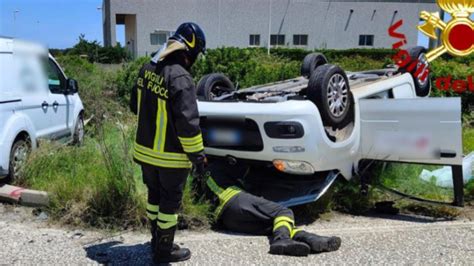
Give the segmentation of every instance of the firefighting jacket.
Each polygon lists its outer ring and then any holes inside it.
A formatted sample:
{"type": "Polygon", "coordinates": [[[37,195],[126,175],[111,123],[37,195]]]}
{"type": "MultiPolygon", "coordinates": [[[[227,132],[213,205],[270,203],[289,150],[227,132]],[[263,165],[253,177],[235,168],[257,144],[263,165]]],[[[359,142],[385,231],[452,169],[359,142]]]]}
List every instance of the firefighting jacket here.
{"type": "Polygon", "coordinates": [[[221,161],[216,161],[210,163],[207,169],[207,173],[199,181],[195,177],[193,181],[194,191],[201,197],[207,200],[211,205],[211,209],[214,213],[214,218],[219,219],[221,214],[236,195],[243,191],[243,180],[248,172],[248,168],[243,165],[230,165],[221,161]],[[194,184],[195,181],[200,182],[200,184],[194,184]]]}
{"type": "Polygon", "coordinates": [[[203,142],[200,128],[194,83],[191,76],[182,66],[175,62],[165,60],[155,65],[150,63],[144,65],[141,69],[131,95],[130,109],[138,116],[138,125],[134,149],[134,159],[136,163],[168,168],[191,168],[192,164],[189,159],[192,155],[203,151],[203,142]]]}

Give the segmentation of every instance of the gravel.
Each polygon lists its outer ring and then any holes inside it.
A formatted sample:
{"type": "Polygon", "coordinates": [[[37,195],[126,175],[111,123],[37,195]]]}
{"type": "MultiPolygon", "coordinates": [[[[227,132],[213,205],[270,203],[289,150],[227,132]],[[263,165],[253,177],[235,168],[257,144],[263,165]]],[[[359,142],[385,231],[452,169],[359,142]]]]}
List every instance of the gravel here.
{"type": "MultiPolygon", "coordinates": [[[[268,239],[263,236],[250,236],[211,231],[201,232],[180,231],[176,238],[177,243],[192,250],[193,256],[186,264],[212,265],[247,264],[418,264],[472,264],[474,260],[474,222],[468,219],[462,219],[454,221],[442,221],[421,217],[400,215],[371,217],[363,216],[353,216],[336,213],[328,220],[319,220],[302,228],[306,230],[323,235],[339,235],[343,241],[340,250],[331,253],[315,254],[301,258],[268,255],[268,239]]],[[[20,207],[4,206],[0,205],[0,264],[95,264],[99,263],[116,264],[151,264],[149,237],[145,232],[125,232],[115,236],[102,232],[79,229],[66,229],[51,225],[31,214],[32,209],[20,207]]]]}

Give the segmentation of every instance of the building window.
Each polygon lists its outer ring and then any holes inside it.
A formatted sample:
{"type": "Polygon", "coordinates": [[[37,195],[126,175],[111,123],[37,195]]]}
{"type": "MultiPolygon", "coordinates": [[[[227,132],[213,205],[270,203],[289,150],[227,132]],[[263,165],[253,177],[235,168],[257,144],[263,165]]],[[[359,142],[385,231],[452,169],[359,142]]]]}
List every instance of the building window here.
{"type": "Polygon", "coordinates": [[[373,46],[374,44],[374,35],[359,35],[359,46],[373,46]]]}
{"type": "Polygon", "coordinates": [[[168,33],[164,32],[160,32],[156,33],[151,33],[150,35],[150,39],[151,45],[162,45],[166,43],[168,37],[168,33]]]}
{"type": "Polygon", "coordinates": [[[279,34],[272,34],[270,37],[270,44],[273,45],[285,45],[285,35],[279,34]]]}
{"type": "Polygon", "coordinates": [[[293,45],[300,46],[307,46],[308,44],[308,35],[304,35],[301,34],[297,35],[293,35],[293,45]]]}
{"type": "Polygon", "coordinates": [[[252,46],[260,46],[260,35],[258,34],[251,34],[249,38],[249,45],[252,46]]]}

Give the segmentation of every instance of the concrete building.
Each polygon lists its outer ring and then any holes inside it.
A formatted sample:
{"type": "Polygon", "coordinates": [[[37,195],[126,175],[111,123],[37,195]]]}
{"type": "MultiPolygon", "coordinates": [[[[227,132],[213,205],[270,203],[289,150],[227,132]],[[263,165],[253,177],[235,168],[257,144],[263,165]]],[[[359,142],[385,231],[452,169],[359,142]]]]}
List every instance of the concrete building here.
{"type": "Polygon", "coordinates": [[[224,46],[243,47],[256,46],[267,47],[269,41],[272,46],[298,47],[307,49],[322,48],[330,48],[339,49],[369,47],[377,48],[390,47],[396,40],[388,36],[388,28],[395,22],[403,18],[404,23],[398,30],[406,35],[409,47],[417,44],[418,38],[416,26],[419,22],[419,14],[420,10],[434,11],[438,10],[434,0],[238,0],[103,0],[103,28],[105,45],[113,47],[116,43],[116,25],[125,25],[125,44],[134,56],[148,55],[157,50],[182,22],[191,21],[198,23],[205,31],[209,49],[224,46]]]}

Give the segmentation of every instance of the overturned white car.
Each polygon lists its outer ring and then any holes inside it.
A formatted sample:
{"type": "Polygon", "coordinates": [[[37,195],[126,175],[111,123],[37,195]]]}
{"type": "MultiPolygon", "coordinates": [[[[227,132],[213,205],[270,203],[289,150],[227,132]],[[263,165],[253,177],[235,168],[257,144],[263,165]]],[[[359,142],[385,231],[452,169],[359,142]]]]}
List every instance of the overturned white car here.
{"type": "MultiPolygon", "coordinates": [[[[448,165],[453,165],[455,194],[455,204],[462,205],[462,174],[459,181],[459,168],[462,162],[461,98],[428,98],[430,90],[430,81],[413,75],[406,70],[395,67],[378,70],[359,72],[346,72],[337,66],[329,64],[322,54],[313,53],[306,56],[302,66],[301,77],[269,84],[237,90],[223,74],[210,74],[203,77],[198,85],[199,108],[206,152],[211,158],[224,158],[229,162],[239,161],[273,171],[268,184],[276,184],[274,174],[280,172],[279,176],[286,175],[281,183],[292,183],[291,187],[285,186],[280,190],[292,190],[289,194],[281,193],[270,198],[290,206],[317,200],[333,182],[339,172],[347,180],[358,173],[359,160],[365,159],[448,165]],[[305,180],[299,185],[294,185],[290,180],[305,180]]],[[[422,62],[416,67],[426,67],[423,48],[417,47],[410,51],[411,56],[422,62]]]]}

